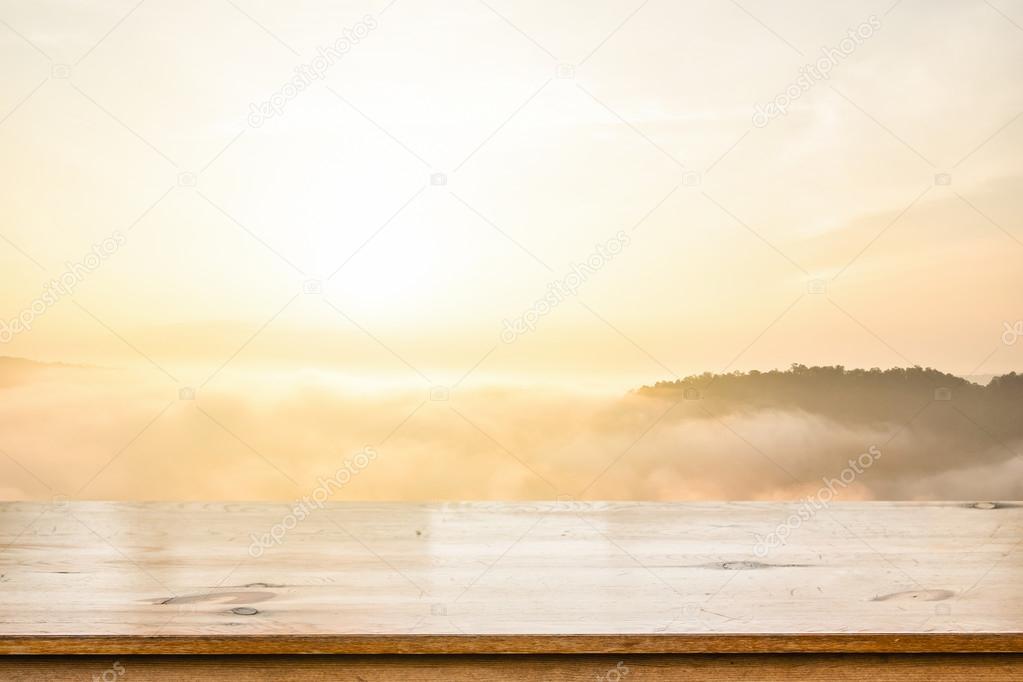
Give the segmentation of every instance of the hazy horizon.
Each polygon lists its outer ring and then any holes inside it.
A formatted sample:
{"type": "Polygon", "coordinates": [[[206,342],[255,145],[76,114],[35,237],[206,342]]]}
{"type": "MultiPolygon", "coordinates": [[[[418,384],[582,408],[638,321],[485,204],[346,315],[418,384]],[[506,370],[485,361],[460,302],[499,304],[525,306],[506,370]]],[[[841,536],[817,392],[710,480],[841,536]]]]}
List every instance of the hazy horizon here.
{"type": "Polygon", "coordinates": [[[836,499],[1015,499],[1023,496],[1023,458],[1016,453],[1023,440],[1023,377],[1011,373],[984,387],[934,370],[841,370],[798,366],[784,371],[702,375],[619,392],[594,392],[567,384],[539,387],[477,384],[447,390],[354,384],[318,371],[265,375],[235,371],[213,386],[190,393],[169,392],[154,378],[123,370],[52,365],[0,358],[0,429],[6,437],[0,456],[8,472],[0,489],[0,499],[246,499],[299,500],[327,488],[334,500],[585,499],[815,499],[830,481],[841,480],[836,499]],[[848,474],[870,452],[867,468],[848,474]],[[775,383],[797,381],[795,391],[775,383]]]}

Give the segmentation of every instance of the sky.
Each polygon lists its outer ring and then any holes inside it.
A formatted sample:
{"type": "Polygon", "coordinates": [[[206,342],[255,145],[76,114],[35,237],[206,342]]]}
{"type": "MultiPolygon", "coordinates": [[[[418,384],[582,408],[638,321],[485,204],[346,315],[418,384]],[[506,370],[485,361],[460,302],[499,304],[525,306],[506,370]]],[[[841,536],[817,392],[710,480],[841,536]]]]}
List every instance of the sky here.
{"type": "Polygon", "coordinates": [[[5,3],[0,12],[2,196],[2,318],[12,320],[97,243],[119,231],[126,242],[4,348],[6,354],[42,360],[120,365],[157,363],[185,384],[201,381],[259,329],[264,329],[236,361],[253,365],[314,365],[399,379],[416,367],[450,383],[495,347],[478,372],[509,377],[606,374],[622,386],[703,370],[783,367],[793,362],[880,366],[921,363],[960,373],[996,373],[1017,367],[1018,354],[998,343],[1004,326],[1018,319],[1023,234],[1019,222],[1023,44],[1018,7],[980,2],[818,3],[617,2],[576,4],[451,2],[431,9],[414,3],[299,3],[289,10],[257,2],[180,4],[151,0],[136,3],[5,3]],[[632,241],[512,343],[500,343],[505,320],[516,320],[619,230],[632,241]],[[314,80],[253,128],[249,114],[344,36],[356,36],[314,80]],[[785,90],[830,49],[829,78],[811,81],[782,113],[757,126],[752,115],[785,90]],[[842,40],[860,28],[870,34],[844,56],[842,40]],[[815,279],[827,283],[826,294],[810,294],[815,279]]]}
{"type": "Polygon", "coordinates": [[[853,367],[930,366],[967,377],[1020,370],[1023,327],[1023,171],[1023,7],[1008,0],[817,2],[635,0],[555,3],[490,0],[276,3],[252,0],[19,3],[0,1],[0,355],[135,373],[168,397],[248,386],[261,399],[313,377],[361,395],[506,386],[619,394],[635,387],[688,374],[823,364],[853,367]]]}

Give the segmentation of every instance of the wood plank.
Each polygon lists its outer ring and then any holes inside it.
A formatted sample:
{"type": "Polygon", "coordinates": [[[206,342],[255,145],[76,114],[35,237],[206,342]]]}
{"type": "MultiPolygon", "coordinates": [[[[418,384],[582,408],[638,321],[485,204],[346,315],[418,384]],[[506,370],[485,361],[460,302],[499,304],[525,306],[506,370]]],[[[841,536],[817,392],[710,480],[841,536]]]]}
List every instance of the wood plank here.
{"type": "Polygon", "coordinates": [[[545,680],[556,682],[657,682],[693,679],[703,682],[740,682],[803,679],[842,682],[931,682],[935,679],[969,682],[1018,682],[1023,680],[1023,655],[789,655],[779,654],[730,656],[697,655],[689,656],[456,656],[189,656],[89,657],[0,657],[0,678],[10,682],[77,682],[90,679],[103,681],[191,682],[195,680],[242,682],[319,682],[349,679],[377,682],[431,682],[469,680],[476,682],[503,682],[510,679],[545,680]]]}
{"type": "Polygon", "coordinates": [[[311,506],[301,521],[289,505],[254,503],[72,503],[58,506],[15,502],[0,505],[0,653],[344,653],[461,653],[1023,652],[1023,506],[1018,503],[836,503],[810,514],[788,503],[341,503],[311,506]],[[758,542],[788,521],[792,528],[785,543],[759,553],[758,542]],[[253,546],[253,539],[286,527],[280,539],[253,546]]]}

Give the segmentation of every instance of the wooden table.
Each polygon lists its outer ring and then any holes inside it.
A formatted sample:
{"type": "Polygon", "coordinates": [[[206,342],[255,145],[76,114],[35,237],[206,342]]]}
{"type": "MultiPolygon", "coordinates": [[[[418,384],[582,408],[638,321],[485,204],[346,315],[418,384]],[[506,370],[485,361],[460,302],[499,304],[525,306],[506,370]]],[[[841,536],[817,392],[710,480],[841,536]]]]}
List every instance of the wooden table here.
{"type": "Polygon", "coordinates": [[[561,680],[764,680],[789,678],[843,680],[1023,680],[1023,503],[834,503],[821,509],[790,503],[584,503],[316,504],[313,500],[295,505],[258,503],[0,503],[0,680],[393,680],[495,680],[511,678],[561,680]]]}

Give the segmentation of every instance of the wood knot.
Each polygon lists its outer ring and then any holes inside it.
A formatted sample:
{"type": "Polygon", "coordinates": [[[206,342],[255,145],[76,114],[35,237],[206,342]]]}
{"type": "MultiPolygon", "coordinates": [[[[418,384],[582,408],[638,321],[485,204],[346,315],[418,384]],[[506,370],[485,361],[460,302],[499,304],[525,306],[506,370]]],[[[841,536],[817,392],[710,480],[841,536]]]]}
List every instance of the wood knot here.
{"type": "Polygon", "coordinates": [[[201,603],[209,602],[231,604],[257,603],[274,598],[275,594],[271,592],[251,591],[221,591],[178,596],[155,600],[155,603],[163,605],[175,605],[201,603]]]}
{"type": "Polygon", "coordinates": [[[1023,508],[1023,505],[1018,503],[1006,502],[982,501],[971,503],[968,502],[956,505],[968,509],[987,510],[993,510],[1016,509],[1023,508]]]}
{"type": "Polygon", "coordinates": [[[259,613],[257,609],[250,607],[237,607],[232,609],[232,613],[243,616],[248,616],[255,615],[259,613]]]}
{"type": "Polygon", "coordinates": [[[753,570],[767,568],[771,565],[755,561],[744,561],[736,561],[724,562],[719,566],[724,570],[753,570]]]}
{"type": "Polygon", "coordinates": [[[750,560],[732,560],[734,561],[716,562],[698,565],[697,567],[717,570],[740,571],[768,569],[783,568],[801,568],[807,566],[804,564],[786,564],[766,563],[750,560]]]}
{"type": "Polygon", "coordinates": [[[942,589],[934,589],[930,590],[906,591],[887,594],[874,597],[871,601],[879,602],[896,600],[899,601],[940,601],[956,596],[954,591],[942,589]]]}

